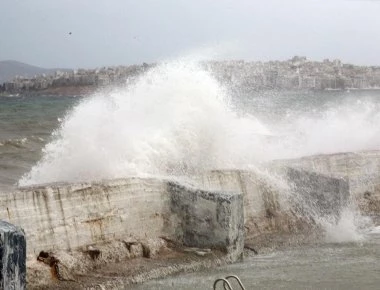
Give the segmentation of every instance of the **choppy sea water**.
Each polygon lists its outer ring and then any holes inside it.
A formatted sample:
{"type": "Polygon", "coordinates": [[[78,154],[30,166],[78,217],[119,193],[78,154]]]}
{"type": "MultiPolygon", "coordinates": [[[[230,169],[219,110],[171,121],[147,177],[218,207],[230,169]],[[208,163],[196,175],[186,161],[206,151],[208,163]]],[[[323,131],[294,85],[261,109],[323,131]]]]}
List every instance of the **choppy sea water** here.
{"type": "MultiPolygon", "coordinates": [[[[104,92],[99,92],[76,103],[70,98],[55,99],[41,98],[20,100],[11,109],[24,106],[24,111],[9,116],[10,109],[5,109],[4,131],[0,136],[8,149],[7,139],[21,148],[27,141],[35,142],[30,148],[37,149],[37,143],[45,146],[38,162],[28,169],[23,154],[19,156],[25,172],[16,182],[21,186],[62,181],[70,182],[117,178],[129,176],[190,176],[205,170],[222,169],[250,169],[261,162],[281,158],[292,158],[314,154],[380,149],[380,101],[380,91],[304,92],[256,92],[237,87],[232,83],[220,83],[216,77],[196,63],[179,60],[162,64],[153,68],[127,86],[104,92]]],[[[14,180],[18,172],[14,172],[10,181],[14,180]]],[[[31,157],[35,152],[24,150],[31,157]]]]}
{"type": "MultiPolygon", "coordinates": [[[[199,170],[222,168],[249,168],[257,162],[280,158],[291,158],[314,154],[364,150],[376,150],[380,148],[380,90],[307,92],[277,92],[273,91],[236,94],[229,96],[227,101],[216,96],[215,88],[194,100],[191,96],[199,92],[169,86],[166,90],[174,90],[173,96],[151,89],[141,92],[134,90],[116,91],[110,94],[84,98],[41,96],[0,97],[0,191],[13,190],[18,184],[25,185],[58,181],[73,181],[120,177],[132,175],[187,175],[199,170]],[[177,97],[182,93],[185,97],[177,97]]],[[[204,88],[209,88],[210,84],[206,83],[204,88]]]]}
{"type": "Polygon", "coordinates": [[[29,171],[33,165],[37,163],[42,156],[42,149],[52,138],[53,131],[59,128],[60,121],[64,118],[65,114],[77,103],[79,99],[75,97],[34,96],[22,95],[23,96],[4,97],[0,97],[0,191],[8,191],[14,189],[22,175],[29,171]]]}

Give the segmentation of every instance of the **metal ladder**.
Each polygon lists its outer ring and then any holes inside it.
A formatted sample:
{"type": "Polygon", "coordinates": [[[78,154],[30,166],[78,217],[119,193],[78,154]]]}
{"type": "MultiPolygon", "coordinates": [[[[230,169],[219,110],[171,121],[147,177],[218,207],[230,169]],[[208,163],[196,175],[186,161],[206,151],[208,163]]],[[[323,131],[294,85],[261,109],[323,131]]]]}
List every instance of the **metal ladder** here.
{"type": "Polygon", "coordinates": [[[223,282],[223,286],[225,290],[233,290],[233,289],[229,281],[229,279],[235,279],[239,285],[240,287],[240,289],[245,290],[245,288],[243,284],[239,278],[235,275],[230,275],[223,278],[216,279],[213,285],[213,289],[216,290],[216,285],[217,287],[218,282],[222,281],[223,282]]]}

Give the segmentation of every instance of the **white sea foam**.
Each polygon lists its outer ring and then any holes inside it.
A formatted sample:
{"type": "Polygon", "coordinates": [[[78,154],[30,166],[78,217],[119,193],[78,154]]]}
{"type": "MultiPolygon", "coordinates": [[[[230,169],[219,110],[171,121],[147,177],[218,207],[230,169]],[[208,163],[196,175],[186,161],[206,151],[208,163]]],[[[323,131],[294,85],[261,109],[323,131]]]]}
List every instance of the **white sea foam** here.
{"type": "Polygon", "coordinates": [[[306,114],[297,119],[292,126],[299,134],[298,144],[302,144],[303,150],[300,148],[303,155],[319,153],[331,153],[363,150],[378,149],[380,145],[380,129],[378,126],[380,119],[379,105],[371,102],[352,101],[350,102],[343,102],[337,106],[332,107],[327,109],[316,116],[310,117],[306,114]]]}
{"type": "Polygon", "coordinates": [[[371,228],[369,232],[371,234],[379,235],[380,233],[380,226],[376,226],[376,227],[371,228]]]}
{"type": "Polygon", "coordinates": [[[350,242],[359,242],[365,240],[365,233],[364,229],[369,228],[372,226],[371,220],[367,218],[362,216],[354,207],[350,206],[342,210],[338,222],[330,220],[320,220],[320,223],[325,231],[325,238],[327,242],[337,243],[350,242]]]}
{"type": "Polygon", "coordinates": [[[139,175],[187,175],[203,170],[221,168],[248,168],[258,162],[279,158],[289,158],[312,154],[371,149],[378,148],[380,144],[379,124],[380,120],[379,106],[369,101],[348,103],[330,107],[317,113],[313,112],[289,113],[282,119],[265,123],[255,117],[255,111],[243,114],[232,109],[230,98],[221,84],[209,73],[202,69],[200,65],[187,59],[162,64],[150,70],[133,84],[109,93],[99,93],[83,101],[70,112],[61,123],[61,127],[54,133],[54,140],[43,149],[43,158],[19,181],[19,185],[27,185],[59,181],[68,181],[91,180],[139,175]]]}
{"type": "Polygon", "coordinates": [[[181,175],[204,169],[236,166],[245,163],[247,159],[252,160],[259,157],[260,153],[250,148],[256,141],[255,135],[262,135],[268,133],[266,128],[252,116],[240,118],[230,109],[228,96],[216,80],[194,63],[175,62],[161,65],[147,73],[133,85],[106,95],[98,94],[84,101],[67,115],[60,128],[55,134],[55,140],[45,147],[43,159],[26,175],[19,181],[20,185],[25,185],[58,181],[88,180],[146,174],[171,175],[181,175]]]}

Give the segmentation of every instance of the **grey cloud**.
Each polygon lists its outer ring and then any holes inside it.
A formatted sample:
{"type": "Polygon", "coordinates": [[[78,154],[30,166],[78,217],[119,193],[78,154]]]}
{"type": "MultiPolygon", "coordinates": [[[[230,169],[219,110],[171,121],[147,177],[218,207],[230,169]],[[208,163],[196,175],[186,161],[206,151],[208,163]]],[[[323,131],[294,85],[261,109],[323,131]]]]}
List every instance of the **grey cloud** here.
{"type": "Polygon", "coordinates": [[[0,12],[0,59],[14,59],[46,67],[90,67],[108,65],[150,62],[186,53],[200,48],[214,46],[218,49],[224,51],[231,47],[235,47],[223,55],[233,58],[258,59],[286,59],[296,54],[315,59],[332,58],[341,58],[346,62],[361,64],[380,64],[379,1],[340,0],[326,1],[304,1],[298,0],[286,1],[274,0],[268,1],[230,0],[195,0],[191,1],[177,0],[144,0],[140,1],[122,0],[105,1],[97,0],[84,0],[80,1],[68,0],[42,0],[28,1],[2,0],[0,12]]]}

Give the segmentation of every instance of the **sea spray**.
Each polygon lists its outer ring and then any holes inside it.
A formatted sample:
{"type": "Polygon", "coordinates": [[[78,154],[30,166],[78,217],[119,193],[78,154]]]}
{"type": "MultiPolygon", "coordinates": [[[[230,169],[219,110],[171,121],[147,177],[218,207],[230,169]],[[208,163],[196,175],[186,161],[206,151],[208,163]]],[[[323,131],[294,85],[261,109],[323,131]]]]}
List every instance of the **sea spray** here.
{"type": "Polygon", "coordinates": [[[134,84],[107,94],[100,93],[82,102],[71,111],[62,122],[61,126],[54,134],[54,140],[44,148],[42,160],[32,168],[33,169],[20,180],[19,185],[26,185],[59,181],[75,181],[122,177],[133,175],[187,175],[202,170],[238,166],[243,166],[247,159],[252,160],[259,159],[261,151],[249,150],[256,141],[255,136],[266,134],[267,130],[255,117],[238,118],[229,105],[230,100],[222,86],[208,73],[203,70],[195,63],[184,63],[179,61],[160,65],[146,73],[134,84]]]}
{"type": "Polygon", "coordinates": [[[329,219],[319,219],[319,222],[322,226],[325,232],[325,241],[335,243],[350,242],[359,242],[364,240],[365,236],[361,229],[364,225],[364,221],[368,227],[368,222],[366,218],[361,215],[355,208],[354,206],[350,206],[343,209],[340,214],[338,221],[329,219]]]}
{"type": "Polygon", "coordinates": [[[228,93],[226,89],[214,76],[221,72],[209,72],[200,64],[187,59],[160,64],[148,71],[135,81],[124,87],[108,92],[101,92],[84,100],[65,116],[59,129],[54,132],[53,141],[43,149],[43,158],[19,181],[19,185],[26,185],[59,181],[69,181],[92,180],[139,175],[178,176],[190,175],[204,170],[228,168],[245,169],[262,161],[287,158],[293,158],[314,154],[375,149],[380,146],[380,130],[377,125],[380,121],[380,104],[369,98],[352,98],[350,93],[348,100],[324,99],[305,93],[306,100],[299,98],[282,98],[278,95],[261,97],[259,107],[250,95],[237,97],[228,93]],[[237,103],[241,102],[243,97],[255,104],[238,109],[237,103]],[[272,111],[263,115],[263,109],[272,111]]]}

